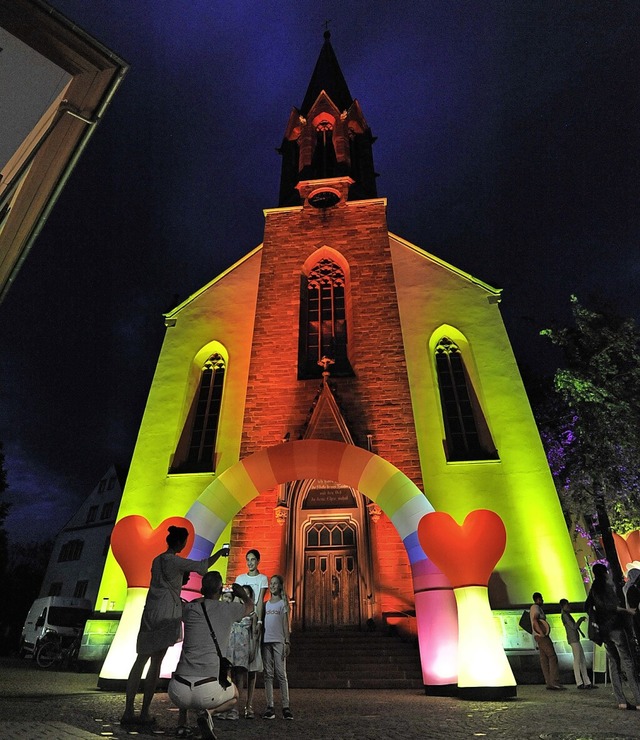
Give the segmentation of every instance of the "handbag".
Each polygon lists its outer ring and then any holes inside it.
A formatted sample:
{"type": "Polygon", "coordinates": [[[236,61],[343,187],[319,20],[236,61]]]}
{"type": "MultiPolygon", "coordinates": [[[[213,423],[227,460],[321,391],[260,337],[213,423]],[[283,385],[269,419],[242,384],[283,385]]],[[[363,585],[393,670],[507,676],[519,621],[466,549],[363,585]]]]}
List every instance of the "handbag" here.
{"type": "Polygon", "coordinates": [[[229,672],[232,666],[231,662],[227,658],[222,655],[215,633],[212,626],[203,600],[201,603],[202,609],[218,654],[220,666],[218,680],[223,689],[228,688],[231,684],[229,677],[229,672]]]}
{"type": "Polygon", "coordinates": [[[603,644],[603,639],[601,633],[600,627],[596,619],[595,609],[590,609],[588,613],[589,618],[588,629],[588,639],[600,646],[603,644]]]}
{"type": "Polygon", "coordinates": [[[520,628],[529,633],[529,634],[533,634],[533,630],[531,622],[530,611],[529,609],[525,609],[522,614],[521,619],[520,617],[519,624],[520,628]]]}

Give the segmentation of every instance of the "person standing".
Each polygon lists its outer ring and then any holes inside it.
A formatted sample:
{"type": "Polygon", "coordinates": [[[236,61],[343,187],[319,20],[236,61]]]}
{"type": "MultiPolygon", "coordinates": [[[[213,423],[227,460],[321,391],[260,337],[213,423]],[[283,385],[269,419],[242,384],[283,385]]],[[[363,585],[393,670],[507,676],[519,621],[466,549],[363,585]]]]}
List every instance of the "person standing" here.
{"type": "Polygon", "coordinates": [[[293,720],[293,715],[290,708],[288,681],[286,670],[286,661],[290,651],[290,636],[288,603],[284,591],[284,578],[280,575],[273,575],[269,582],[269,589],[271,596],[265,607],[264,634],[262,650],[264,667],[264,680],[267,708],[263,715],[264,719],[275,719],[274,702],[274,672],[278,679],[281,695],[283,719],[293,720]]]}
{"type": "MultiPolygon", "coordinates": [[[[234,682],[238,688],[238,704],[241,705],[242,687],[249,672],[261,671],[263,667],[259,642],[259,634],[255,609],[251,613],[232,625],[227,650],[227,656],[233,666],[231,670],[234,682]]],[[[225,712],[218,712],[215,716],[220,719],[227,720],[239,720],[239,710],[235,707],[225,712]]],[[[251,700],[247,697],[244,713],[246,718],[252,718],[251,700]]],[[[253,601],[253,591],[250,585],[241,586],[253,601]]]]}
{"type": "Polygon", "coordinates": [[[232,585],[233,594],[241,603],[222,601],[222,578],[218,571],[207,572],[201,581],[203,598],[184,604],[183,613],[185,634],[181,656],[168,687],[169,697],[179,709],[177,737],[188,737],[191,729],[187,727],[187,711],[191,709],[199,712],[197,721],[202,737],[208,740],[215,740],[210,710],[226,711],[236,704],[238,693],[236,686],[231,682],[225,687],[220,682],[220,664],[218,649],[220,645],[226,646],[233,624],[248,616],[254,609],[252,597],[239,585],[232,585]]]}
{"type": "Polygon", "coordinates": [[[547,690],[565,690],[564,686],[560,685],[559,676],[558,659],[550,636],[550,627],[545,614],[542,608],[544,601],[541,593],[535,592],[532,596],[534,602],[530,608],[530,616],[533,633],[539,652],[540,662],[546,685],[547,690]]]}
{"type": "Polygon", "coordinates": [[[631,650],[625,628],[625,618],[627,614],[634,614],[636,610],[621,606],[609,573],[605,565],[597,562],[592,568],[593,582],[585,604],[585,611],[597,622],[602,640],[606,650],[610,675],[613,689],[619,709],[640,709],[640,685],[637,678],[631,650]],[[627,701],[622,685],[624,675],[634,696],[634,705],[627,701]]]}
{"type": "Polygon", "coordinates": [[[576,621],[571,613],[569,603],[567,599],[561,599],[559,603],[561,610],[561,617],[566,633],[567,641],[572,650],[573,658],[573,669],[577,688],[582,689],[589,690],[597,688],[592,683],[588,674],[585,655],[580,640],[581,636],[584,637],[580,629],[580,625],[587,619],[583,616],[576,621]]]}
{"type": "MultiPolygon", "coordinates": [[[[250,641],[255,645],[259,644],[263,624],[264,606],[264,600],[268,587],[268,580],[266,575],[260,573],[258,568],[261,557],[260,552],[254,548],[247,551],[246,556],[247,572],[239,575],[236,579],[236,583],[245,586],[250,586],[253,592],[253,599],[255,606],[255,620],[252,620],[251,627],[252,633],[249,637],[250,641]]],[[[252,705],[257,676],[263,669],[261,652],[258,648],[254,654],[254,659],[248,668],[247,679],[247,693],[246,704],[244,708],[244,718],[253,719],[255,715],[252,705]]],[[[231,719],[237,718],[234,711],[226,718],[231,719]]]]}
{"type": "Polygon", "coordinates": [[[169,526],[166,539],[167,550],[152,561],[150,585],[144,607],[136,646],[137,656],[131,669],[126,686],[125,710],[120,721],[123,726],[140,725],[154,725],[154,720],[149,711],[160,673],[162,661],[168,648],[180,640],[182,627],[182,602],[180,596],[184,575],[194,571],[203,575],[222,556],[228,556],[228,549],[222,548],[208,558],[199,561],[183,558],[178,555],[186,545],[189,532],[185,527],[169,526]],[[139,689],[144,668],[150,660],[150,664],[145,680],[141,716],[136,717],[134,709],[135,696],[139,689]]]}

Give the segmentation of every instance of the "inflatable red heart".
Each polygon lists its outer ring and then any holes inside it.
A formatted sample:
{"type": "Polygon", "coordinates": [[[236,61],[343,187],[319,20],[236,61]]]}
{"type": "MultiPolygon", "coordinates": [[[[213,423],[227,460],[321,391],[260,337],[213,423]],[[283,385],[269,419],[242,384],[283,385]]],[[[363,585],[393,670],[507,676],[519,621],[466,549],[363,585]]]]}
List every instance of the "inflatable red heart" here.
{"type": "Polygon", "coordinates": [[[195,538],[195,532],[192,522],[182,517],[173,517],[166,519],[153,529],[147,519],[138,515],[130,515],[119,520],[114,527],[111,538],[111,547],[115,558],[123,570],[129,587],[149,587],[151,563],[156,556],[167,549],[166,541],[168,526],[177,526],[184,527],[190,532],[183,553],[189,553],[195,538]]]}
{"type": "MultiPolygon", "coordinates": [[[[636,560],[640,560],[640,530],[631,531],[626,538],[626,542],[631,559],[626,562],[630,562],[636,560]]],[[[627,563],[623,563],[623,569],[625,569],[627,563]]]]}
{"type": "Polygon", "coordinates": [[[506,529],[500,517],[493,511],[483,509],[470,512],[461,527],[449,514],[442,512],[434,512],[427,514],[420,520],[417,530],[420,545],[427,556],[447,577],[454,588],[473,585],[486,586],[492,571],[503,553],[506,545],[506,529]]]}
{"type": "Polygon", "coordinates": [[[615,548],[621,568],[624,572],[628,563],[632,562],[635,558],[631,554],[628,541],[616,533],[612,531],[615,548]]]}

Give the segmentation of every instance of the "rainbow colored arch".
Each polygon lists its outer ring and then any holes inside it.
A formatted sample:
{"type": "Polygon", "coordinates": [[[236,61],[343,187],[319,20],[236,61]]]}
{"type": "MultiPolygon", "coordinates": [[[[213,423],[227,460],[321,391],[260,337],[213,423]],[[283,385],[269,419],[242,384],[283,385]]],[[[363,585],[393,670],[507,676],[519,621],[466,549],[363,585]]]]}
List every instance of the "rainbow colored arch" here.
{"type": "Polygon", "coordinates": [[[425,686],[438,686],[455,684],[457,680],[457,615],[455,601],[451,587],[444,575],[427,558],[418,540],[417,527],[423,516],[435,510],[426,497],[409,478],[389,462],[364,449],[336,441],[320,440],[303,440],[285,443],[252,454],[225,471],[205,489],[186,514],[196,530],[196,539],[189,557],[199,559],[207,557],[227,525],[246,505],[263,491],[291,481],[313,478],[322,478],[353,487],[378,505],[391,520],[405,545],[413,575],[418,633],[425,686]]]}

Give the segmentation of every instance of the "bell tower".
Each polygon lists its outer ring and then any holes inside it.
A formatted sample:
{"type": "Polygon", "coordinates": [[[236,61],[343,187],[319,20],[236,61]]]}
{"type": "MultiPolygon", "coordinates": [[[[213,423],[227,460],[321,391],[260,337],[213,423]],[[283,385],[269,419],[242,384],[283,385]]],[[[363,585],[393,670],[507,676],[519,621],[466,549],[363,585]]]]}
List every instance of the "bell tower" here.
{"type": "Polygon", "coordinates": [[[372,153],[373,137],[364,117],[358,101],[352,98],[330,42],[330,31],[325,31],[324,42],[301,107],[292,110],[281,146],[278,150],[282,157],[282,165],[279,206],[294,206],[302,203],[298,185],[301,181],[330,179],[347,177],[352,179],[348,191],[348,200],[372,199],[377,195],[372,153]]]}

